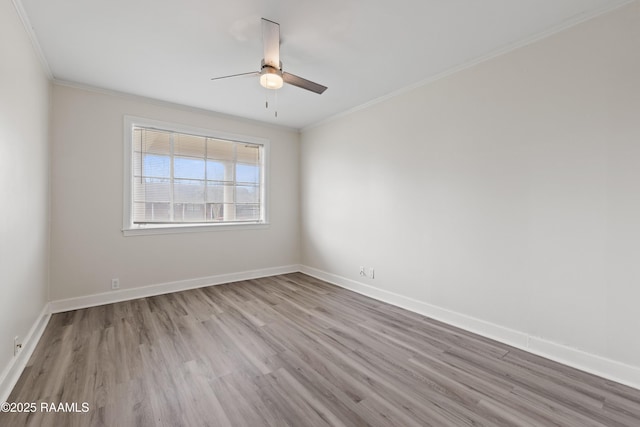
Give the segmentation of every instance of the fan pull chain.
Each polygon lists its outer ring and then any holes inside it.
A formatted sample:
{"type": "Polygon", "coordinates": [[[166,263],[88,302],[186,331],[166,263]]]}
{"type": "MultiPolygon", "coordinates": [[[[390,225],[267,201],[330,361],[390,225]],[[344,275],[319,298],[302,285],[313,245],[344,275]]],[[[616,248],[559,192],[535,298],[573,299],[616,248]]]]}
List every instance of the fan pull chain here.
{"type": "Polygon", "coordinates": [[[274,92],[275,96],[274,102],[273,103],[275,106],[275,110],[274,114],[276,119],[278,116],[277,108],[278,106],[278,99],[277,90],[273,90],[265,89],[265,108],[269,110],[269,96],[270,92],[274,92]]]}

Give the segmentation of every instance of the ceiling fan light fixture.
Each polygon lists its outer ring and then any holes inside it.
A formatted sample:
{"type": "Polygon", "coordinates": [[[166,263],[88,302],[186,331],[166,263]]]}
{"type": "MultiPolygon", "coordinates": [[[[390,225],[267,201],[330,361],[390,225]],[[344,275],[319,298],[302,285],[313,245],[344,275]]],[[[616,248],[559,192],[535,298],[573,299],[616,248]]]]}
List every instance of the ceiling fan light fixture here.
{"type": "Polygon", "coordinates": [[[276,90],[281,88],[285,82],[290,85],[298,87],[321,95],[327,88],[327,87],[287,72],[282,72],[282,62],[279,60],[280,56],[280,27],[278,23],[262,18],[262,33],[264,53],[264,57],[261,62],[261,66],[260,71],[242,73],[220,77],[215,77],[210,80],[216,80],[225,79],[231,77],[246,76],[251,75],[260,77],[260,83],[265,89],[276,90]]]}
{"type": "Polygon", "coordinates": [[[264,88],[276,90],[281,88],[284,82],[282,77],[282,73],[281,71],[269,66],[264,66],[261,72],[260,79],[260,83],[264,88]]]}

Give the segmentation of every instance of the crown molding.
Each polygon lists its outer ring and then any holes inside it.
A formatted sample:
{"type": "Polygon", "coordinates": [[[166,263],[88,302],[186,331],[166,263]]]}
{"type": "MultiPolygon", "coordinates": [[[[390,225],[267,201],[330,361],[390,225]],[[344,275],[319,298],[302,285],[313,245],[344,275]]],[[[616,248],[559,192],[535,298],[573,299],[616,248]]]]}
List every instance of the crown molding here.
{"type": "Polygon", "coordinates": [[[473,67],[479,64],[509,53],[547,38],[585,22],[628,5],[639,0],[626,0],[621,3],[610,5],[577,15],[569,19],[558,25],[519,41],[510,44],[481,56],[470,60],[448,69],[442,72],[374,99],[318,121],[300,129],[301,134],[302,133],[352,114],[414,90],[450,76],[459,72],[473,67]]]}
{"type": "Polygon", "coordinates": [[[39,42],[25,10],[22,4],[21,0],[11,0],[17,13],[31,42],[37,56],[40,62],[44,72],[49,79],[53,81],[54,77],[48,62],[39,42]]]}
{"type": "Polygon", "coordinates": [[[289,131],[298,134],[300,133],[300,128],[273,123],[231,114],[216,111],[200,107],[196,107],[188,105],[146,96],[91,85],[77,82],[53,78],[52,83],[56,86],[71,88],[99,94],[117,97],[159,106],[166,108],[172,108],[193,113],[214,116],[221,119],[231,120],[243,122],[252,125],[279,130],[289,131]]]}

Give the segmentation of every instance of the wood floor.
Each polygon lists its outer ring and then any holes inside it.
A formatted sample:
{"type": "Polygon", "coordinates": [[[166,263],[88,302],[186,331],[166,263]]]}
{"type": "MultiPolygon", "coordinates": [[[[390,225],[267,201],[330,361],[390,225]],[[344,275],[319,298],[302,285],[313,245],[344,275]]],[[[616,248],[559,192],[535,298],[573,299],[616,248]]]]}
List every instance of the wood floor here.
{"type": "Polygon", "coordinates": [[[53,315],[42,338],[8,401],[17,402],[79,403],[88,402],[89,412],[0,413],[0,426],[326,426],[456,426],[475,425],[498,426],[640,426],[640,392],[472,334],[297,273],[158,296],[53,315]]]}

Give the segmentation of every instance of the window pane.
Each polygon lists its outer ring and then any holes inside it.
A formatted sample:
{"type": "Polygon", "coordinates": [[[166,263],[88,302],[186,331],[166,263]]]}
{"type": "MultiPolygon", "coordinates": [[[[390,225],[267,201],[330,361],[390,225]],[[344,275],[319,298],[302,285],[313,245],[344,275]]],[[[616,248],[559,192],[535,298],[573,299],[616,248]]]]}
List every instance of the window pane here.
{"type": "Polygon", "coordinates": [[[170,222],[170,217],[169,213],[170,207],[170,203],[164,203],[136,202],[134,205],[134,222],[170,222]]]}
{"type": "Polygon", "coordinates": [[[206,169],[207,179],[210,180],[225,181],[225,164],[219,161],[207,160],[206,165],[206,169]]]}
{"type": "Polygon", "coordinates": [[[133,151],[132,160],[133,174],[136,178],[142,175],[143,167],[143,160],[142,162],[143,157],[144,157],[142,153],[133,151]]]}
{"type": "Polygon", "coordinates": [[[259,220],[260,216],[260,210],[259,205],[255,204],[256,205],[247,205],[237,204],[236,207],[236,219],[245,221],[248,220],[259,220]]]}
{"type": "Polygon", "coordinates": [[[209,138],[207,141],[207,158],[210,159],[234,161],[234,143],[227,141],[209,138]]]}
{"type": "Polygon", "coordinates": [[[134,188],[134,201],[147,202],[170,202],[170,180],[158,178],[135,178],[136,184],[134,188]]]}
{"type": "Polygon", "coordinates": [[[207,190],[206,201],[216,203],[232,203],[234,200],[234,186],[215,182],[207,182],[207,190]]]}
{"type": "Polygon", "coordinates": [[[162,131],[147,129],[142,130],[141,152],[169,155],[171,152],[171,133],[162,131]]]}
{"type": "Polygon", "coordinates": [[[175,179],[173,189],[174,187],[174,200],[176,203],[183,202],[204,203],[204,181],[193,180],[175,179]]]}
{"type": "Polygon", "coordinates": [[[164,223],[253,221],[261,219],[263,183],[262,145],[211,138],[134,126],[132,130],[131,163],[129,170],[133,172],[132,183],[132,221],[138,223],[164,223]]]}
{"type": "Polygon", "coordinates": [[[143,165],[142,175],[152,177],[157,177],[170,178],[170,156],[159,155],[151,154],[144,154],[144,158],[143,165]]]}
{"type": "Polygon", "coordinates": [[[259,152],[260,154],[259,146],[252,144],[237,144],[237,161],[256,165],[259,164],[259,152]]]}
{"type": "Polygon", "coordinates": [[[133,205],[133,220],[134,222],[141,221],[147,221],[146,212],[146,208],[145,210],[146,203],[144,202],[135,202],[133,205]]]}
{"type": "Polygon", "coordinates": [[[174,134],[174,155],[179,156],[187,156],[201,158],[205,158],[205,148],[206,138],[197,136],[182,134],[174,134]]]}
{"type": "Polygon", "coordinates": [[[236,167],[236,182],[254,183],[258,183],[260,176],[259,171],[260,173],[259,167],[255,165],[237,164],[236,167]]]}
{"type": "Polygon", "coordinates": [[[205,163],[204,159],[185,158],[181,157],[174,157],[174,177],[179,178],[205,179],[205,163]]]}
{"type": "Polygon", "coordinates": [[[205,220],[205,208],[204,204],[186,203],[176,203],[174,206],[174,221],[179,222],[201,222],[205,220]]]}
{"type": "Polygon", "coordinates": [[[206,209],[206,221],[222,221],[224,218],[224,205],[221,203],[208,203],[206,209]]]}
{"type": "Polygon", "coordinates": [[[236,203],[258,203],[260,194],[259,191],[259,187],[255,186],[236,186],[236,203]]]}
{"type": "Polygon", "coordinates": [[[139,128],[134,128],[133,131],[132,144],[132,148],[134,152],[141,152],[142,150],[142,138],[143,130],[139,128]]]}

